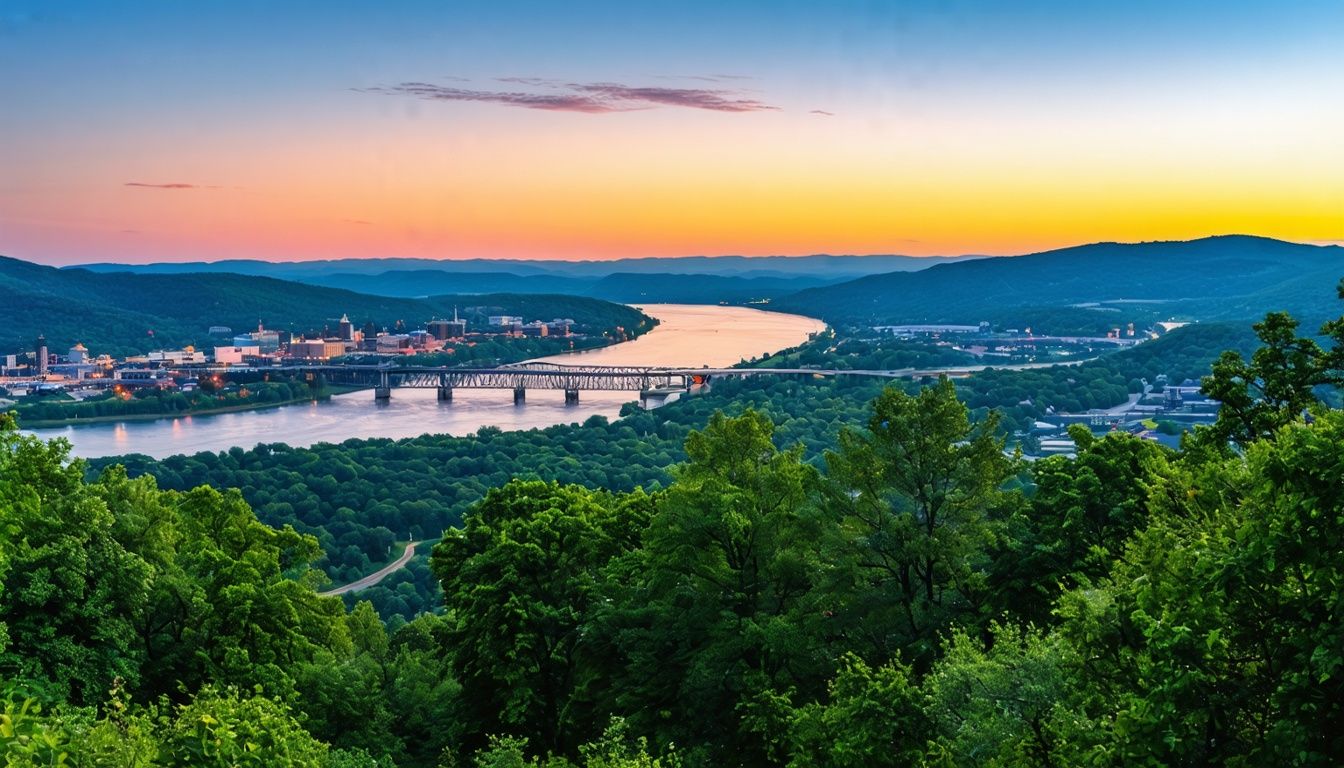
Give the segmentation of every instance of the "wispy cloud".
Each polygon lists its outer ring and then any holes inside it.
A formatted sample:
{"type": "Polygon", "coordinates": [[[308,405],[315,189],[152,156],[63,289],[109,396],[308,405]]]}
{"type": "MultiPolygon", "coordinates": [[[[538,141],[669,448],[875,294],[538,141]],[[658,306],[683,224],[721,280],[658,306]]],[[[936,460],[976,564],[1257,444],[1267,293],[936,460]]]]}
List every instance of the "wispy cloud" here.
{"type": "MultiPolygon", "coordinates": [[[[529,77],[515,77],[501,77],[493,79],[496,82],[539,87],[562,87],[566,85],[565,81],[551,78],[529,77]]],[[[458,79],[457,82],[469,82],[469,80],[463,79],[458,79]]]]}
{"type": "Polygon", "coordinates": [[[742,75],[720,74],[713,74],[711,75],[656,75],[655,78],[663,80],[690,80],[715,83],[733,81],[753,80],[753,77],[742,75]]]}
{"type": "Polygon", "coordinates": [[[155,183],[133,182],[126,182],[124,186],[131,187],[178,190],[185,189],[194,189],[199,188],[199,185],[187,183],[155,183]]]}
{"type": "Polygon", "coordinates": [[[531,109],[598,114],[634,111],[668,106],[734,113],[773,111],[780,109],[738,91],[725,89],[636,86],[608,82],[590,83],[570,83],[539,78],[508,77],[496,81],[542,90],[525,91],[472,89],[421,82],[406,82],[395,85],[356,89],[362,92],[405,96],[434,101],[484,102],[531,109]]]}
{"type": "Polygon", "coordinates": [[[825,116],[834,116],[835,113],[824,110],[818,109],[810,110],[810,114],[825,116]]]}
{"type": "Polygon", "coordinates": [[[632,87],[614,83],[598,83],[571,86],[583,93],[596,95],[611,102],[637,104],[642,103],[729,112],[775,111],[779,108],[748,97],[738,92],[718,89],[667,88],[661,87],[632,87]]]}

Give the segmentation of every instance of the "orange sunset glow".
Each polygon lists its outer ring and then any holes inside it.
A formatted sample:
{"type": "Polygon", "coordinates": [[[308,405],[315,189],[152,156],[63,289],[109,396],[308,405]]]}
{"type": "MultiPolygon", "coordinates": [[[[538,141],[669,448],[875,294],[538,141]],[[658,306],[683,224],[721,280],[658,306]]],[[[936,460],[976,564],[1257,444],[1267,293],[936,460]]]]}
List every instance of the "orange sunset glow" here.
{"type": "MultiPolygon", "coordinates": [[[[0,117],[6,178],[0,181],[0,252],[54,263],[249,258],[294,260],[378,256],[599,259],[700,254],[908,253],[1017,253],[1088,241],[1182,239],[1235,231],[1315,243],[1344,238],[1344,147],[1335,130],[1344,120],[1340,52],[1309,26],[1327,7],[1260,20],[1302,30],[1254,66],[1238,57],[1235,44],[1251,21],[1177,15],[1167,23],[1190,36],[1180,43],[1139,38],[1138,19],[1116,10],[1094,19],[1130,43],[1107,55],[1080,55],[1063,26],[1032,31],[1054,41],[1012,58],[988,41],[989,28],[943,29],[946,18],[915,15],[895,27],[856,32],[856,19],[805,8],[780,15],[780,34],[797,44],[787,54],[754,46],[713,48],[705,65],[744,75],[703,75],[675,34],[648,47],[644,66],[628,61],[630,42],[610,28],[577,30],[593,52],[553,81],[500,76],[521,71],[549,75],[524,29],[492,46],[444,49],[410,17],[353,61],[312,43],[291,48],[284,33],[305,22],[301,14],[273,15],[235,68],[227,53],[250,14],[235,14],[219,29],[184,31],[199,49],[183,68],[157,68],[142,50],[176,45],[155,37],[139,41],[89,34],[101,13],[93,6],[64,19],[35,18],[13,27],[8,64],[28,47],[72,53],[59,67],[72,92],[0,117]],[[1043,80],[1027,76],[1067,55],[1077,59],[1072,69],[1043,80]],[[611,94],[605,80],[657,85],[611,94]]],[[[41,66],[0,85],[6,105],[33,102],[41,66]]],[[[443,23],[466,34],[489,19],[443,23]]],[[[748,22],[725,11],[725,31],[748,22]]],[[[321,24],[355,24],[360,19],[340,15],[321,24]]]]}

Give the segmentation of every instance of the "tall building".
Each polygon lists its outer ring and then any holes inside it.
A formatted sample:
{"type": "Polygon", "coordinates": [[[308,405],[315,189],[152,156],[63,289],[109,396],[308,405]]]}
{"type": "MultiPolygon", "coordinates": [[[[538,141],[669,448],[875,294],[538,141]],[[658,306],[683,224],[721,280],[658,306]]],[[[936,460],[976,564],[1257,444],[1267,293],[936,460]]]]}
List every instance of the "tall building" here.
{"type": "Polygon", "coordinates": [[[354,341],[354,327],[346,314],[343,314],[339,321],[338,327],[337,338],[343,341],[354,341]]]}
{"type": "Polygon", "coordinates": [[[49,352],[47,342],[44,335],[39,335],[35,343],[36,363],[38,376],[46,376],[48,372],[49,356],[49,352]]]}
{"type": "Polygon", "coordinates": [[[453,320],[434,320],[427,324],[427,331],[437,339],[442,341],[454,338],[463,338],[466,333],[466,320],[459,320],[455,307],[453,320]]]}
{"type": "Polygon", "coordinates": [[[321,339],[319,340],[304,340],[292,342],[289,348],[291,357],[298,358],[324,360],[343,355],[345,351],[344,343],[337,339],[321,339]]]}
{"type": "Polygon", "coordinates": [[[450,321],[438,319],[429,321],[426,327],[428,332],[435,338],[439,340],[445,340],[451,338],[451,334],[450,321]]]}

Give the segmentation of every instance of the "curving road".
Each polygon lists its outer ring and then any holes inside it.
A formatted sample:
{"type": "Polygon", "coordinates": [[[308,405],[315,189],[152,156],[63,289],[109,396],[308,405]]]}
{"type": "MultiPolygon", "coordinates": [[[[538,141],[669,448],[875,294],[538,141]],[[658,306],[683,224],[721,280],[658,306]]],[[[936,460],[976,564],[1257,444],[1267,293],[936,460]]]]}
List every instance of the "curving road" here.
{"type": "Polygon", "coordinates": [[[376,572],[353,582],[319,593],[320,596],[339,596],[349,592],[356,592],[375,585],[394,572],[404,567],[414,555],[417,542],[412,541],[407,544],[405,550],[399,558],[376,572]]]}

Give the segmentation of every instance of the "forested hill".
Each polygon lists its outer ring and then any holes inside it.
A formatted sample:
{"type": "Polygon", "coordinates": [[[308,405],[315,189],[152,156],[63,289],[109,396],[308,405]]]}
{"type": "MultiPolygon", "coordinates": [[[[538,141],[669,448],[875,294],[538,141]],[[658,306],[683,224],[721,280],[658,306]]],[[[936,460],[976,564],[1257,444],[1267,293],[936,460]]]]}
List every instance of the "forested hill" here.
{"type": "Polygon", "coordinates": [[[819,254],[802,256],[699,256],[631,258],[608,260],[559,260],[380,258],[359,258],[281,262],[241,259],[202,262],[138,264],[94,263],[80,266],[93,271],[167,274],[215,272],[268,276],[305,282],[320,282],[319,278],[340,274],[372,276],[388,273],[433,272],[451,275],[487,274],[596,280],[611,274],[676,275],[707,275],[741,277],[819,277],[843,279],[895,271],[923,269],[933,264],[977,257],[972,256],[830,255],[819,254]]]}
{"type": "Polygon", "coordinates": [[[522,293],[556,293],[589,297],[618,302],[694,303],[698,304],[743,303],[787,295],[808,288],[840,282],[853,275],[829,278],[814,275],[745,277],[732,275],[615,273],[599,277],[575,277],[551,275],[518,275],[500,272],[490,273],[455,272],[433,269],[419,270],[394,270],[375,274],[337,273],[300,278],[304,282],[316,285],[353,289],[385,296],[413,297],[441,293],[487,293],[499,291],[522,293]]]}
{"type": "Polygon", "coordinates": [[[470,294],[495,292],[565,294],[615,301],[712,304],[724,303],[741,304],[773,299],[809,288],[837,283],[867,275],[922,269],[954,259],[938,257],[880,256],[817,256],[789,257],[706,257],[627,259],[607,261],[526,261],[491,259],[451,260],[407,259],[356,259],[274,263],[248,260],[137,265],[93,264],[85,268],[98,272],[132,272],[140,274],[229,273],[272,277],[316,285],[395,297],[420,297],[439,294],[470,294]]]}
{"type": "Polygon", "coordinates": [[[501,294],[460,296],[446,295],[423,299],[390,298],[269,278],[222,273],[168,274],[99,273],[80,269],[57,269],[0,256],[0,292],[3,296],[6,321],[0,328],[0,352],[27,351],[38,334],[44,334],[55,351],[81,341],[97,353],[124,354],[187,344],[208,345],[210,326],[227,326],[238,332],[254,329],[260,319],[267,327],[302,332],[331,327],[345,313],[359,326],[369,321],[382,328],[404,322],[407,328],[418,328],[428,320],[471,308],[467,319],[483,321],[486,314],[511,314],[533,319],[573,318],[582,330],[597,333],[619,327],[638,334],[652,325],[638,310],[594,299],[568,296],[501,294]]]}
{"type": "Polygon", "coordinates": [[[844,323],[990,322],[1027,324],[1039,317],[1045,322],[1078,324],[1079,317],[1097,316],[1099,324],[1122,308],[1127,320],[1188,319],[1250,320],[1272,310],[1288,310],[1310,324],[1335,314],[1335,286],[1344,273],[1344,248],[1315,246],[1247,236],[1223,236],[1183,242],[1099,243],[1016,257],[994,258],[937,265],[925,270],[869,276],[836,285],[805,290],[777,301],[774,307],[844,323]]]}

